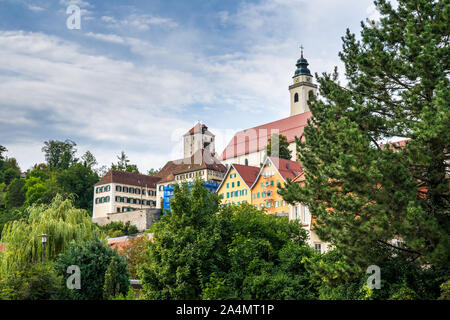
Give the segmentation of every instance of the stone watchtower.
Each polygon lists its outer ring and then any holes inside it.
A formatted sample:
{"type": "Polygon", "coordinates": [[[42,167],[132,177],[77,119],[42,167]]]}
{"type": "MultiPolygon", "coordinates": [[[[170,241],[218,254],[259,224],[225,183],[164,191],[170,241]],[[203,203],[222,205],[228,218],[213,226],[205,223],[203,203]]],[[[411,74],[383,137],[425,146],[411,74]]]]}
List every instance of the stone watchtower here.
{"type": "Polygon", "coordinates": [[[197,151],[202,149],[209,150],[212,155],[215,156],[215,136],[209,131],[207,126],[198,122],[195,126],[188,131],[183,137],[184,147],[184,158],[188,158],[194,155],[197,151]]]}

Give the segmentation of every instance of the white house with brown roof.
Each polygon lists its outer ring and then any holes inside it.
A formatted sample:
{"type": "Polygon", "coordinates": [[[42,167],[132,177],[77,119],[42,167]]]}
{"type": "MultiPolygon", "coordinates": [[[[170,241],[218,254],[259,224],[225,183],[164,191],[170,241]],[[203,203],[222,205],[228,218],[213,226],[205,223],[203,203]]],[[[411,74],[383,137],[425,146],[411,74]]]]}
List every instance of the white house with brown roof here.
{"type": "Polygon", "coordinates": [[[156,183],[162,178],[134,173],[115,170],[111,170],[94,186],[93,211],[93,221],[96,222],[105,219],[99,219],[115,215],[119,215],[127,212],[146,209],[156,208],[156,183]]]}

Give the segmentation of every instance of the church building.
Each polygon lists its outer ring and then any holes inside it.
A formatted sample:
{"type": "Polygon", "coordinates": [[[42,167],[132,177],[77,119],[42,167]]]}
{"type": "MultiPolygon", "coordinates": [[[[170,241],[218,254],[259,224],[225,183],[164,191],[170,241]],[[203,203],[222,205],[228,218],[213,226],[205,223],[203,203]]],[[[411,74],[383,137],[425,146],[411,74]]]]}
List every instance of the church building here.
{"type": "Polygon", "coordinates": [[[303,51],[302,49],[301,56],[297,61],[292,85],[289,86],[290,98],[290,115],[289,117],[248,129],[237,132],[227,145],[222,154],[220,159],[224,165],[239,164],[259,167],[264,161],[266,157],[265,147],[267,146],[269,138],[274,134],[279,134],[287,137],[289,144],[289,148],[292,152],[292,160],[296,161],[296,154],[295,137],[301,137],[308,120],[311,116],[307,102],[310,94],[317,95],[317,85],[312,82],[313,78],[309,69],[307,60],[303,56],[303,51]]]}

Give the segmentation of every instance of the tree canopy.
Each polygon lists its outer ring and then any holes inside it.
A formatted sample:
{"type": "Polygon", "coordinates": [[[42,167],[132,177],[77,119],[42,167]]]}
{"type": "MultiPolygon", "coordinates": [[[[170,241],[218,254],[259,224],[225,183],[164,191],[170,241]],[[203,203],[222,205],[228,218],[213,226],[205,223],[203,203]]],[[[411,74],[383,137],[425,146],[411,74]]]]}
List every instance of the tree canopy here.
{"type": "Polygon", "coordinates": [[[117,170],[122,171],[139,173],[139,171],[136,164],[130,164],[129,165],[130,161],[124,151],[122,151],[120,155],[121,156],[117,156],[118,161],[115,165],[114,162],[111,166],[112,171],[113,170],[117,170]]]}
{"type": "Polygon", "coordinates": [[[80,242],[92,239],[95,234],[99,234],[96,225],[92,223],[90,216],[85,210],[75,208],[70,200],[65,200],[58,194],[50,204],[34,205],[27,207],[24,211],[23,218],[19,220],[8,222],[1,233],[1,241],[7,244],[5,252],[2,253],[2,257],[0,261],[0,275],[9,273],[13,270],[23,271],[28,266],[41,260],[43,248],[40,236],[45,233],[49,235],[46,248],[46,256],[48,260],[54,261],[57,255],[68,249],[69,245],[72,240],[80,242]]]}
{"type": "Polygon", "coordinates": [[[415,261],[438,268],[445,268],[450,258],[449,181],[449,157],[450,125],[449,54],[448,45],[450,30],[449,12],[450,8],[448,1],[433,1],[423,0],[411,1],[399,0],[396,10],[385,0],[374,1],[382,16],[378,24],[373,21],[362,23],[361,40],[348,30],[343,39],[343,50],[339,55],[345,66],[346,87],[339,85],[337,72],[318,76],[321,99],[311,97],[310,108],[313,115],[304,131],[304,140],[298,142],[298,152],[306,173],[306,183],[302,186],[289,182],[284,190],[280,191],[288,202],[304,202],[316,218],[316,231],[323,240],[329,241],[343,253],[347,263],[353,266],[353,270],[361,271],[371,264],[375,264],[395,254],[402,255],[406,261],[415,261]],[[388,138],[400,137],[406,141],[399,145],[388,144],[388,138]],[[403,246],[392,246],[392,238],[401,239],[403,246]]]}
{"type": "Polygon", "coordinates": [[[66,271],[69,266],[76,265],[80,267],[81,283],[81,288],[77,290],[72,290],[65,288],[63,294],[66,299],[79,300],[97,300],[108,299],[118,294],[127,295],[129,287],[128,269],[124,258],[118,255],[117,251],[112,249],[103,241],[97,238],[87,241],[73,241],[65,252],[59,255],[56,261],[56,269],[58,273],[63,276],[65,282],[70,275],[66,271]]]}
{"type": "Polygon", "coordinates": [[[44,142],[44,146],[42,150],[45,154],[45,159],[48,165],[52,169],[65,169],[69,168],[73,164],[75,164],[78,160],[75,156],[77,150],[75,149],[76,144],[74,141],[67,139],[65,141],[51,140],[44,142]]]}
{"type": "Polygon", "coordinates": [[[144,291],[147,298],[152,299],[310,299],[315,296],[314,290],[310,290],[309,276],[301,262],[303,257],[310,257],[316,253],[305,243],[306,235],[299,222],[289,222],[287,218],[279,218],[260,211],[247,203],[240,206],[219,207],[219,198],[217,194],[208,192],[200,181],[196,181],[190,189],[187,184],[175,186],[174,197],[171,201],[171,211],[155,224],[153,241],[148,244],[147,259],[138,269],[139,278],[143,281],[144,291]]]}
{"type": "Polygon", "coordinates": [[[266,147],[266,154],[267,156],[271,156],[279,158],[291,160],[292,154],[291,150],[289,148],[289,144],[287,140],[287,137],[282,135],[277,134],[273,134],[269,139],[268,143],[266,147]]]}

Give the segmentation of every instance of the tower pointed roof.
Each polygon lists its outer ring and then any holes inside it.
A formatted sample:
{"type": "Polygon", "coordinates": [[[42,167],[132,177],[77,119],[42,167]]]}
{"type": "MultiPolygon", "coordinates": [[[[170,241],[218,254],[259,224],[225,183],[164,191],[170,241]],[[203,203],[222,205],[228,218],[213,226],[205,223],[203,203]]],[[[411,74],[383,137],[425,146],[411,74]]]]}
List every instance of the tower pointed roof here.
{"type": "Polygon", "coordinates": [[[205,124],[201,124],[200,122],[197,122],[189,131],[184,134],[184,136],[196,134],[194,133],[204,133],[206,132],[208,128],[205,124]]]}
{"type": "Polygon", "coordinates": [[[303,75],[312,76],[309,69],[307,67],[309,64],[305,58],[303,56],[303,47],[300,48],[302,48],[301,53],[301,57],[298,59],[296,64],[297,68],[293,77],[293,78],[298,76],[303,75]]]}

